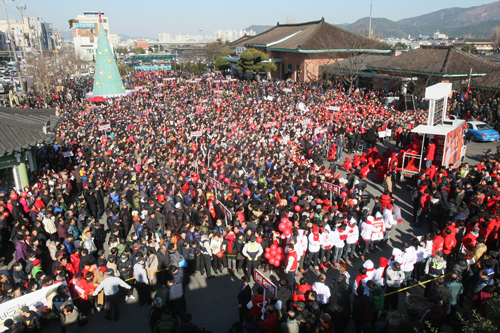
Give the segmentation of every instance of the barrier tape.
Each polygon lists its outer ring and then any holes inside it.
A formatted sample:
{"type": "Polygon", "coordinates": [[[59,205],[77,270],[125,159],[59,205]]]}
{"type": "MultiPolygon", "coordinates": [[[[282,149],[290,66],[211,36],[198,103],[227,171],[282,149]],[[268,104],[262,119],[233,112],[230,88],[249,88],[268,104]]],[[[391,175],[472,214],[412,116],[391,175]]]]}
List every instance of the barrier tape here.
{"type": "Polygon", "coordinates": [[[407,287],[385,294],[385,297],[397,293],[419,286],[423,286],[423,285],[433,281],[440,277],[445,277],[453,273],[454,272],[449,272],[449,273],[433,278],[426,281],[420,282],[414,285],[407,287]]]}

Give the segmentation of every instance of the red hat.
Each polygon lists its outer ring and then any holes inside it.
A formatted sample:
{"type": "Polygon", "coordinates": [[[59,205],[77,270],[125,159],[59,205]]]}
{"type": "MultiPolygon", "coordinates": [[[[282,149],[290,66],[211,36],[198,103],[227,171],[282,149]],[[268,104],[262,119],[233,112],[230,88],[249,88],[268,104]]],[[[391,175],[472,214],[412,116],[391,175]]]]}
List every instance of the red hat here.
{"type": "Polygon", "coordinates": [[[39,259],[36,259],[33,261],[33,265],[36,266],[41,265],[41,261],[39,259]]]}
{"type": "Polygon", "coordinates": [[[104,273],[106,271],[107,267],[105,266],[101,266],[99,269],[101,273],[104,273]]]}
{"type": "Polygon", "coordinates": [[[317,225],[313,225],[313,232],[315,233],[319,232],[319,229],[317,225]]]}
{"type": "Polygon", "coordinates": [[[388,266],[388,264],[389,260],[387,258],[383,257],[382,256],[379,260],[380,267],[384,267],[384,268],[388,266]]]}

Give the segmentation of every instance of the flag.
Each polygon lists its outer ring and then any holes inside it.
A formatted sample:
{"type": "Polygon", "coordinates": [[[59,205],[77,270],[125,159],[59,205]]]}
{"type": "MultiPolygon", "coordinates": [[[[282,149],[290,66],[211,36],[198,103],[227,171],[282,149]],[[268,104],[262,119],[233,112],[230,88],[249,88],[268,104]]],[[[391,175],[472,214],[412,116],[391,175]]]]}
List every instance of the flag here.
{"type": "Polygon", "coordinates": [[[468,83],[467,91],[465,97],[466,101],[468,99],[470,90],[471,80],[472,71],[472,67],[471,66],[470,73],[468,83]]]}

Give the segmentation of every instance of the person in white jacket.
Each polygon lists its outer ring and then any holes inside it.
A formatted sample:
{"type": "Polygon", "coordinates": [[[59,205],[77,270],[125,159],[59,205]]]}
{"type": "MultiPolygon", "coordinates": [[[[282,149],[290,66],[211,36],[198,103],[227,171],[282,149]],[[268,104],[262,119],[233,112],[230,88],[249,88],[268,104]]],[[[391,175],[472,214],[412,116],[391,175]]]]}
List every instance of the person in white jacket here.
{"type": "Polygon", "coordinates": [[[311,289],[317,293],[317,301],[321,303],[325,308],[328,303],[331,295],[331,292],[329,287],[325,285],[326,278],[325,274],[320,274],[318,277],[318,281],[313,284],[311,289]]]}
{"type": "Polygon", "coordinates": [[[384,237],[382,243],[383,248],[389,248],[388,243],[390,239],[390,236],[392,228],[396,223],[394,219],[393,212],[393,208],[391,204],[388,204],[384,210],[383,215],[383,216],[385,231],[384,237]]]}
{"type": "Polygon", "coordinates": [[[313,225],[313,232],[309,234],[308,239],[308,247],[309,255],[305,267],[306,265],[305,273],[309,272],[309,266],[312,264],[317,271],[319,272],[319,267],[317,263],[318,261],[320,249],[321,240],[320,238],[319,229],[317,225],[313,225]]]}
{"type": "Polygon", "coordinates": [[[417,260],[417,254],[418,244],[416,248],[413,244],[412,246],[407,247],[405,251],[401,256],[402,261],[401,268],[404,273],[405,277],[403,284],[407,286],[411,279],[412,274],[414,269],[414,265],[416,264],[417,260]]]}
{"type": "Polygon", "coordinates": [[[372,236],[373,233],[381,231],[381,229],[374,226],[373,223],[374,219],[373,216],[368,216],[367,220],[365,222],[361,223],[361,230],[360,234],[362,239],[364,243],[364,247],[361,258],[363,260],[365,260],[365,256],[371,246],[372,251],[373,249],[373,244],[371,244],[371,240],[372,236]]]}
{"type": "Polygon", "coordinates": [[[345,246],[345,240],[346,240],[348,236],[346,230],[346,225],[342,223],[342,224],[338,225],[334,231],[333,230],[334,238],[333,263],[334,267],[337,267],[341,259],[344,246],[345,246]]]}
{"type": "Polygon", "coordinates": [[[297,240],[294,248],[295,248],[297,254],[299,266],[299,271],[304,274],[304,263],[308,246],[308,238],[306,234],[306,231],[302,229],[299,229],[298,232],[297,240]]]}
{"type": "Polygon", "coordinates": [[[388,259],[384,257],[380,257],[379,260],[379,268],[376,269],[373,277],[373,281],[378,285],[382,287],[386,286],[385,285],[385,272],[388,266],[388,259]]]}
{"type": "Polygon", "coordinates": [[[321,241],[320,258],[320,269],[323,271],[330,269],[329,263],[331,256],[332,248],[334,245],[334,238],[333,234],[329,225],[326,225],[323,232],[320,237],[321,241]]]}
{"type": "Polygon", "coordinates": [[[359,229],[357,225],[357,221],[353,216],[346,227],[347,238],[346,241],[346,249],[344,255],[345,265],[349,264],[349,260],[354,261],[355,259],[354,257],[356,244],[358,243],[359,237],[359,229]]]}
{"type": "Polygon", "coordinates": [[[390,311],[390,309],[397,310],[398,306],[399,293],[397,292],[404,280],[404,274],[401,270],[400,264],[398,262],[394,262],[393,265],[388,267],[386,271],[385,282],[387,288],[386,291],[386,298],[387,306],[390,311]]]}

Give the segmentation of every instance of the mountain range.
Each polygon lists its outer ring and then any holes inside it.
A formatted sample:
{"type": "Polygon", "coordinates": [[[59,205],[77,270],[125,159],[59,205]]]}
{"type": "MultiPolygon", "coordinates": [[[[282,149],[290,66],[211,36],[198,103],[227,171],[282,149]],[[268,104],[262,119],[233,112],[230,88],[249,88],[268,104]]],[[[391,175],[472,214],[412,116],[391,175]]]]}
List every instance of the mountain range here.
{"type": "MultiPolygon", "coordinates": [[[[466,8],[449,8],[418,16],[394,21],[384,18],[372,18],[372,29],[375,35],[380,35],[381,38],[401,38],[411,36],[417,38],[419,34],[432,36],[434,32],[438,31],[447,35],[451,38],[467,37],[484,38],[489,38],[493,28],[500,25],[500,1],[496,1],[488,4],[466,8]]],[[[364,17],[353,23],[335,24],[338,26],[347,30],[362,34],[369,28],[369,17],[364,17]]],[[[275,26],[252,25],[245,30],[253,30],[260,33],[275,26]]]]}

